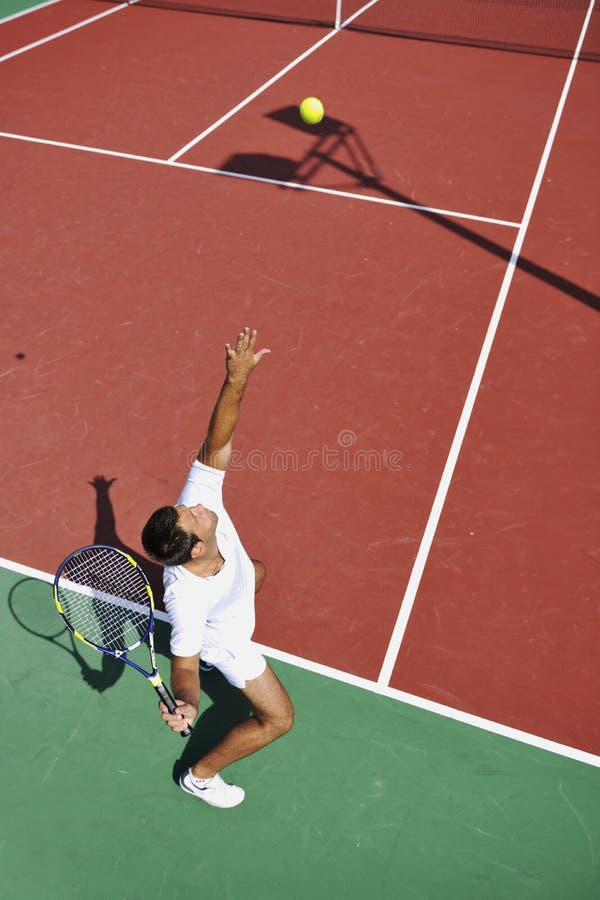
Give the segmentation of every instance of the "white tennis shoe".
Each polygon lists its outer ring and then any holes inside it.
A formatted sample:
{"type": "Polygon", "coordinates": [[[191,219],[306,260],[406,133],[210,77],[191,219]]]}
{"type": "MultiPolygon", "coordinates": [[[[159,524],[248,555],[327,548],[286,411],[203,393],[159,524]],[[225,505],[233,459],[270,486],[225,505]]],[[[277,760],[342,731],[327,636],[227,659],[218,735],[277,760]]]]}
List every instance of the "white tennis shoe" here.
{"type": "Polygon", "coordinates": [[[180,776],[179,783],[182,789],[212,806],[223,808],[231,808],[241,804],[245,797],[245,791],[241,787],[225,783],[218,773],[209,780],[199,780],[192,775],[189,768],[180,776]]]}

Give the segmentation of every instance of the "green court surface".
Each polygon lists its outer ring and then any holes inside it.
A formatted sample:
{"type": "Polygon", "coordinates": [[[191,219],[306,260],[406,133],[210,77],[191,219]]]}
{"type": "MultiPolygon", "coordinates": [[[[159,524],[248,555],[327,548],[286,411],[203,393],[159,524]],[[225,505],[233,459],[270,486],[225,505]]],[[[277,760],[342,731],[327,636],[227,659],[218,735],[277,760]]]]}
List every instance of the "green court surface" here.
{"type": "Polygon", "coordinates": [[[39,0],[0,0],[0,19],[28,9],[35,8],[40,5],[39,0]]]}
{"type": "MultiPolygon", "coordinates": [[[[292,733],[224,772],[247,789],[246,801],[234,810],[212,809],[180,791],[172,776],[234,719],[244,714],[236,695],[216,675],[205,676],[203,709],[194,735],[185,743],[161,725],[154,692],[136,672],[71,641],[54,610],[50,584],[1,568],[0,577],[4,710],[2,733],[0,879],[3,897],[43,900],[153,900],[199,896],[207,900],[366,898],[370,900],[465,900],[469,898],[587,900],[597,897],[600,883],[600,770],[279,662],[271,662],[294,699],[297,717],[292,733]]],[[[157,636],[161,671],[168,676],[167,627],[159,622],[157,636]]]]}

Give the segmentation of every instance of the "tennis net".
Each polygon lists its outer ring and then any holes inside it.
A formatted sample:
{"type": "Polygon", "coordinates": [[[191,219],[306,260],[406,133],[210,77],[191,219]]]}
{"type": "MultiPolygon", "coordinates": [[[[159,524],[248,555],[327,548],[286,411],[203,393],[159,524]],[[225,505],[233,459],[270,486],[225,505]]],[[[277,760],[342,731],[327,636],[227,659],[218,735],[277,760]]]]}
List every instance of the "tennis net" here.
{"type": "MultiPolygon", "coordinates": [[[[379,0],[370,4],[364,0],[307,0],[295,3],[289,0],[217,0],[207,3],[202,0],[133,0],[138,4],[194,10],[208,13],[332,27],[343,25],[351,29],[402,36],[407,38],[568,57],[574,54],[589,5],[589,0],[379,0]]],[[[588,29],[581,55],[582,59],[600,61],[600,14],[596,5],[588,29]]]]}

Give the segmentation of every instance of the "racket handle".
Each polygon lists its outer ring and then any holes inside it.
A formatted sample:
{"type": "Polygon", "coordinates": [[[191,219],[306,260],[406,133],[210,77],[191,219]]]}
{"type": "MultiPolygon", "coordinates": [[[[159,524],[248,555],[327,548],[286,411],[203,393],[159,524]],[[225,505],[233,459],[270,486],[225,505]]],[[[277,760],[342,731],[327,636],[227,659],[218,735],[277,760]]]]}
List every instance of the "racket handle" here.
{"type": "MultiPolygon", "coordinates": [[[[164,704],[171,713],[176,713],[178,708],[170,692],[164,683],[159,684],[154,686],[157,693],[164,704]]],[[[190,735],[193,730],[191,726],[187,725],[185,729],[179,733],[182,737],[186,737],[190,735]]]]}

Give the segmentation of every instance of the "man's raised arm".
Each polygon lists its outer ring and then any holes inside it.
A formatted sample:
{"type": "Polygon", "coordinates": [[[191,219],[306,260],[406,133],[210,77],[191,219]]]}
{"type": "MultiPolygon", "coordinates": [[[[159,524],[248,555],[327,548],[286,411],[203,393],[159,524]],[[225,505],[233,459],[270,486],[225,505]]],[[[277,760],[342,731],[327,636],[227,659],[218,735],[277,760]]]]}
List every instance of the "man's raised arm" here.
{"type": "Polygon", "coordinates": [[[250,373],[265,353],[270,353],[268,348],[255,353],[257,332],[246,327],[238,336],[234,348],[226,343],[226,364],[227,374],[210,420],[207,435],[198,454],[198,460],[207,465],[220,470],[226,470],[231,454],[233,433],[237,422],[241,402],[250,373]]]}

